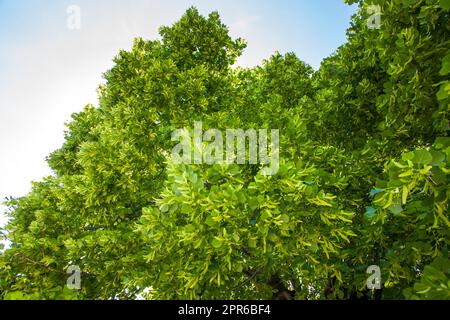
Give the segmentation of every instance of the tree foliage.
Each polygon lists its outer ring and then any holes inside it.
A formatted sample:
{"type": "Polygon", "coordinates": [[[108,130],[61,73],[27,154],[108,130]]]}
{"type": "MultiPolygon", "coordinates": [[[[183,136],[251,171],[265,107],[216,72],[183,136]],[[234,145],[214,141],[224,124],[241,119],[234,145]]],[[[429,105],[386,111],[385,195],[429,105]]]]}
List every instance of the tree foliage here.
{"type": "Polygon", "coordinates": [[[54,174],[36,183],[26,197],[8,200],[10,221],[3,234],[12,244],[0,254],[0,299],[133,299],[140,295],[150,299],[266,299],[270,298],[321,299],[381,298],[386,299],[450,299],[449,244],[450,240],[449,201],[450,145],[448,116],[450,103],[450,3],[446,0],[347,0],[359,3],[359,12],[352,19],[347,41],[315,71],[291,53],[273,55],[259,67],[243,69],[232,66],[245,48],[244,40],[233,40],[216,12],[204,17],[193,7],[174,25],[160,28],[161,40],[147,41],[137,38],[131,51],[121,51],[115,59],[115,66],[105,74],[106,84],[99,89],[99,107],[89,106],[71,118],[63,146],[47,157],[54,174]],[[169,155],[174,145],[170,134],[181,127],[192,128],[195,121],[202,121],[204,128],[280,129],[280,168],[276,176],[262,176],[259,165],[204,164],[176,165],[169,155]],[[372,264],[381,267],[382,289],[374,292],[366,288],[366,268],[372,264]],[[81,268],[81,290],[68,290],[66,269],[73,264],[81,268]],[[379,5],[382,13],[380,29],[368,28],[368,5],[379,5]]]}

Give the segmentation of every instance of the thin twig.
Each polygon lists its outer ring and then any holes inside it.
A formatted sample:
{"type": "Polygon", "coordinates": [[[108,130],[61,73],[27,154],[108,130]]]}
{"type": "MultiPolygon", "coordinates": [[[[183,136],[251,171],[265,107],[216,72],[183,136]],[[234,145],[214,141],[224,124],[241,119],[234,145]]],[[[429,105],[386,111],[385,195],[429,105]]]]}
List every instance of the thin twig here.
{"type": "Polygon", "coordinates": [[[263,271],[263,268],[259,268],[261,269],[258,269],[249,277],[241,284],[232,290],[234,291],[234,292],[238,290],[244,286],[254,278],[255,278],[257,274],[263,271]]]}

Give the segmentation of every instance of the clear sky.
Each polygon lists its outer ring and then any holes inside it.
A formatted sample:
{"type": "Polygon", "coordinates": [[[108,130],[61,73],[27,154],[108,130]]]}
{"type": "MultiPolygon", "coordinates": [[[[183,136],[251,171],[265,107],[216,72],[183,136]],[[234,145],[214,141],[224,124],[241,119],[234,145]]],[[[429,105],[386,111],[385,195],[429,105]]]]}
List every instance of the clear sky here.
{"type": "MultiPolygon", "coordinates": [[[[120,49],[130,49],[134,38],[140,36],[147,40],[157,38],[159,25],[169,25],[178,20],[187,8],[194,5],[205,15],[214,10],[219,12],[224,23],[228,25],[232,36],[245,38],[248,42],[248,48],[238,63],[242,66],[255,66],[277,50],[282,53],[294,52],[303,60],[317,69],[322,59],[328,56],[346,40],[345,32],[349,25],[351,15],[356,12],[356,7],[344,4],[342,0],[69,0],[0,0],[0,198],[25,195],[29,190],[31,181],[37,181],[51,173],[44,158],[63,143],[64,122],[68,121],[72,113],[81,111],[87,103],[97,104],[96,89],[102,81],[102,73],[112,67],[112,59],[120,49]],[[69,15],[66,11],[69,5],[77,5],[81,10],[81,29],[72,31],[66,26],[69,15]]],[[[0,227],[6,220],[0,213],[0,227]]]]}

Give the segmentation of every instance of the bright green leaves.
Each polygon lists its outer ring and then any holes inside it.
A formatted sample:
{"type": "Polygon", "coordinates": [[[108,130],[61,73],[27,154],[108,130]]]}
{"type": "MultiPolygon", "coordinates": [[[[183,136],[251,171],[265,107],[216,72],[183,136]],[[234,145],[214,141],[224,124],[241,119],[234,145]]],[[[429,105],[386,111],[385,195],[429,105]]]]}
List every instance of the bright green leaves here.
{"type": "Polygon", "coordinates": [[[446,256],[439,256],[429,265],[425,266],[423,273],[420,280],[416,282],[412,288],[405,289],[403,292],[406,298],[416,300],[420,299],[435,300],[450,300],[450,262],[446,256]]]}
{"type": "MultiPolygon", "coordinates": [[[[443,58],[442,67],[440,71],[440,75],[444,76],[450,74],[450,54],[449,54],[443,58]]],[[[450,1],[449,2],[450,4],[450,1]]]]}
{"type": "Polygon", "coordinates": [[[210,14],[208,18],[201,16],[196,8],[190,8],[180,20],[171,27],[164,27],[160,28],[160,34],[162,38],[163,47],[180,68],[190,68],[200,65],[205,64],[209,69],[221,71],[234,64],[237,57],[241,55],[242,51],[246,46],[245,42],[241,38],[233,41],[228,34],[228,29],[221,22],[218,13],[214,12],[210,14]]]}
{"type": "Polygon", "coordinates": [[[310,202],[319,206],[333,207],[332,202],[336,197],[334,196],[329,195],[325,195],[322,190],[316,198],[308,200],[310,201],[310,202]]]}
{"type": "Polygon", "coordinates": [[[207,225],[212,228],[217,228],[222,220],[222,218],[219,212],[217,211],[214,212],[206,218],[205,223],[207,225]]]}
{"type": "Polygon", "coordinates": [[[450,10],[450,0],[439,0],[439,4],[442,9],[446,10],[450,10]]]}
{"type": "Polygon", "coordinates": [[[152,257],[152,264],[156,267],[169,267],[174,270],[185,263],[187,257],[193,260],[184,267],[182,273],[174,277],[160,279],[153,286],[158,298],[176,297],[197,298],[202,285],[208,285],[208,289],[204,294],[213,297],[219,297],[221,291],[216,287],[239,285],[230,280],[234,278],[238,280],[242,277],[237,273],[230,279],[230,273],[235,265],[243,265],[242,257],[236,251],[240,246],[242,235],[248,233],[247,227],[248,223],[245,213],[245,205],[236,194],[241,189],[238,178],[239,172],[234,167],[226,166],[229,170],[222,168],[217,165],[209,170],[200,171],[200,167],[192,166],[177,166],[169,164],[167,187],[157,202],[159,209],[146,209],[141,220],[142,225],[136,230],[143,232],[144,240],[147,244],[145,256],[152,257]],[[152,237],[146,237],[147,232],[151,232],[152,237]],[[217,285],[209,288],[210,283],[217,285]],[[219,261],[226,262],[224,266],[219,261]],[[164,207],[165,213],[160,209],[164,207]],[[168,290],[171,286],[172,291],[168,290]]]}
{"type": "MultiPolygon", "coordinates": [[[[291,164],[283,165],[279,175],[273,177],[257,176],[245,176],[246,169],[238,170],[236,166],[222,165],[217,164],[206,170],[200,166],[171,165],[169,161],[166,188],[156,202],[157,207],[146,209],[137,230],[141,232],[146,245],[145,254],[154,267],[174,269],[184,265],[183,278],[179,275],[169,278],[152,278],[155,297],[164,298],[199,298],[199,288],[204,288],[202,298],[229,298],[226,292],[233,292],[232,288],[239,287],[246,277],[243,271],[263,267],[269,273],[272,267],[277,272],[283,272],[282,263],[306,250],[310,252],[309,261],[313,264],[291,264],[291,268],[306,268],[322,274],[325,267],[328,271],[327,260],[339,254],[339,250],[356,235],[350,228],[354,214],[340,209],[335,202],[336,197],[302,181],[319,172],[314,169],[291,164]],[[198,181],[202,181],[203,188],[193,188],[198,181]],[[185,268],[188,256],[189,267],[185,268]],[[153,235],[148,237],[148,231],[153,235]]],[[[250,283],[232,294],[234,298],[246,298],[245,292],[251,288],[250,283]]],[[[251,297],[264,297],[265,289],[261,291],[254,291],[251,297]]]]}
{"type": "Polygon", "coordinates": [[[263,80],[258,83],[259,87],[253,88],[260,92],[260,98],[267,99],[276,96],[281,98],[282,107],[288,109],[296,108],[302,98],[312,96],[314,91],[310,80],[313,70],[310,66],[299,60],[293,53],[289,53],[283,56],[279,53],[275,53],[269,60],[263,62],[263,66],[256,69],[256,76],[263,80]]]}
{"type": "Polygon", "coordinates": [[[25,296],[23,292],[17,291],[7,293],[4,297],[4,300],[25,300],[25,296]]]}
{"type": "Polygon", "coordinates": [[[392,287],[400,285],[406,280],[410,284],[416,279],[418,274],[405,266],[419,264],[423,271],[422,281],[416,283],[412,288],[403,291],[407,299],[442,299],[447,296],[446,278],[432,267],[427,265],[438,253],[438,248],[444,248],[449,245],[448,238],[450,227],[448,216],[449,194],[449,185],[448,154],[442,151],[448,150],[448,138],[438,138],[434,144],[435,148],[429,149],[420,148],[403,154],[400,160],[393,160],[387,167],[388,180],[384,182],[380,180],[377,185],[379,192],[375,195],[371,211],[377,213],[368,219],[374,228],[383,234],[395,233],[397,237],[391,238],[386,235],[383,241],[384,245],[391,248],[385,253],[384,262],[386,268],[390,270],[385,285],[392,287]]]}
{"type": "Polygon", "coordinates": [[[450,95],[450,81],[443,81],[440,86],[440,90],[438,91],[437,96],[439,100],[443,100],[447,99],[450,95]]]}
{"type": "Polygon", "coordinates": [[[211,243],[212,246],[216,249],[220,249],[222,247],[223,243],[220,238],[214,238],[211,243]]]}
{"type": "Polygon", "coordinates": [[[432,154],[428,151],[424,149],[418,149],[420,150],[416,150],[413,152],[403,155],[402,159],[405,161],[410,161],[414,163],[421,164],[429,164],[432,162],[433,158],[432,154]]]}
{"type": "MultiPolygon", "coordinates": [[[[388,171],[390,179],[387,183],[388,188],[384,192],[376,194],[374,202],[383,209],[388,209],[395,215],[400,215],[403,211],[403,206],[407,205],[410,194],[416,195],[417,192],[429,196],[428,200],[434,199],[434,205],[430,205],[429,210],[434,211],[444,220],[445,224],[449,221],[443,215],[443,208],[447,208],[448,196],[444,194],[448,187],[447,167],[448,165],[447,155],[441,151],[435,150],[418,149],[402,155],[402,161],[392,161],[388,168],[388,171]]],[[[440,139],[435,144],[443,147],[446,140],[440,139]]]]}
{"type": "MultiPolygon", "coordinates": [[[[230,68],[246,46],[242,39],[233,40],[215,12],[204,18],[194,7],[172,26],[160,28],[161,41],[136,40],[131,52],[121,51],[115,60],[115,66],[104,75],[108,83],[100,88],[100,105],[74,115],[62,147],[47,159],[56,176],[35,184],[27,197],[9,201],[11,222],[7,228],[12,247],[0,255],[0,297],[7,299],[86,299],[133,298],[144,288],[153,288],[145,297],[153,299],[268,299],[273,294],[270,279],[277,277],[286,283],[294,278],[303,285],[295,287],[299,299],[366,297],[365,270],[368,264],[379,264],[383,271],[385,297],[399,298],[403,288],[408,298],[448,298],[449,274],[446,258],[435,258],[449,246],[449,208],[450,140],[447,136],[450,60],[448,12],[449,0],[374,1],[382,8],[382,29],[367,31],[366,11],[354,17],[347,42],[315,72],[293,54],[276,54],[254,69],[230,68]],[[249,165],[176,165],[167,158],[173,145],[170,138],[174,129],[191,126],[194,121],[202,121],[207,128],[280,128],[281,164],[277,175],[268,177],[258,174],[260,167],[249,165]],[[83,271],[82,290],[70,292],[63,288],[67,276],[64,271],[73,262],[83,271]],[[323,293],[324,284],[334,278],[334,297],[323,293]]],[[[363,11],[369,1],[359,1],[363,11]]]]}

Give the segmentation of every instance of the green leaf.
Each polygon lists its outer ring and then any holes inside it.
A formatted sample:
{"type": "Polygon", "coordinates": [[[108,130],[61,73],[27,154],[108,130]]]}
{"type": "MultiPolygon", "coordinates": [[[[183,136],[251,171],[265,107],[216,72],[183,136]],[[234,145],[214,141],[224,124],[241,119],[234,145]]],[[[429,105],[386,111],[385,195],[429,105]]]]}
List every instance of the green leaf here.
{"type": "Polygon", "coordinates": [[[411,161],[413,160],[415,156],[414,152],[409,152],[407,153],[406,153],[402,155],[402,159],[405,161],[409,161],[407,160],[411,161]]]}
{"type": "Polygon", "coordinates": [[[439,4],[442,9],[446,10],[450,10],[450,0],[439,0],[439,4]]]}
{"type": "Polygon", "coordinates": [[[439,100],[444,100],[448,98],[450,94],[450,81],[446,81],[441,84],[440,89],[437,93],[437,96],[439,100]]]}
{"type": "Polygon", "coordinates": [[[440,137],[435,140],[434,147],[438,150],[446,149],[446,148],[450,146],[450,137],[440,137]]]}
{"type": "Polygon", "coordinates": [[[6,300],[24,300],[25,298],[25,296],[23,292],[19,291],[14,291],[6,294],[4,298],[6,300]]]}
{"type": "Polygon", "coordinates": [[[420,149],[415,151],[414,152],[414,157],[413,161],[416,163],[421,164],[431,164],[432,160],[433,162],[433,157],[431,153],[428,151],[424,149],[420,149]]]}
{"type": "Polygon", "coordinates": [[[205,221],[205,224],[211,227],[217,227],[219,225],[218,222],[214,220],[215,217],[216,216],[212,214],[208,216],[205,221]]]}
{"type": "MultiPolygon", "coordinates": [[[[442,63],[442,67],[440,71],[440,75],[444,76],[450,73],[450,54],[445,57],[444,58],[442,63]]],[[[449,5],[450,3],[450,0],[445,0],[448,2],[449,5]]],[[[447,10],[450,9],[450,4],[449,7],[448,6],[447,10]]]]}
{"type": "Polygon", "coordinates": [[[407,202],[407,200],[409,192],[408,187],[404,185],[402,189],[402,204],[406,204],[407,202]]]}
{"type": "Polygon", "coordinates": [[[431,290],[432,288],[431,286],[421,283],[416,283],[414,286],[414,290],[419,294],[425,294],[431,290]]]}
{"type": "Polygon", "coordinates": [[[432,150],[430,153],[432,156],[432,161],[430,164],[434,166],[438,166],[445,161],[446,157],[444,153],[437,151],[432,150]]]}
{"type": "Polygon", "coordinates": [[[211,243],[214,248],[218,249],[222,247],[223,243],[222,241],[216,238],[212,240],[212,243],[211,243]]]}

